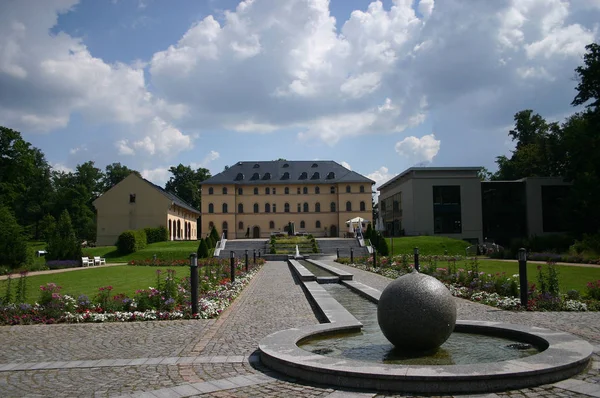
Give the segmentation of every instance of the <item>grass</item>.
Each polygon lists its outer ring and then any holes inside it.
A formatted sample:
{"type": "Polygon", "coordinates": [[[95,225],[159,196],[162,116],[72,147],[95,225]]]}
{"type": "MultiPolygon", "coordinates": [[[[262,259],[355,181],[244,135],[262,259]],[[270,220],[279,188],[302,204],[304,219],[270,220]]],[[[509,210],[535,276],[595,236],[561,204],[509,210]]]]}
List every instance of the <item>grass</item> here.
{"type": "MultiPolygon", "coordinates": [[[[583,294],[586,290],[586,285],[588,282],[600,280],[600,268],[556,265],[559,276],[560,292],[565,293],[569,290],[574,289],[583,294]]],[[[509,275],[519,274],[518,265],[518,261],[479,260],[479,265],[480,271],[488,273],[504,272],[509,275]]],[[[528,262],[527,267],[527,276],[528,282],[538,285],[537,276],[538,278],[538,271],[537,266],[542,265],[545,269],[546,265],[528,262]]]]}
{"type": "MultiPolygon", "coordinates": [[[[32,276],[27,276],[27,302],[32,304],[39,299],[40,286],[52,282],[62,287],[61,293],[70,295],[76,298],[83,293],[91,298],[97,294],[100,287],[113,286],[112,295],[123,293],[131,297],[139,289],[146,289],[150,286],[156,287],[157,276],[156,272],[158,269],[165,270],[170,268],[176,270],[175,276],[179,279],[189,275],[189,267],[156,267],[134,266],[115,266],[103,268],[90,268],[84,270],[32,276]]],[[[7,282],[4,280],[0,282],[0,294],[4,296],[7,282]]],[[[18,281],[18,276],[12,280],[13,299],[18,281]]]]}
{"type": "Polygon", "coordinates": [[[392,238],[392,243],[390,242],[390,238],[386,238],[391,252],[395,255],[402,254],[408,254],[412,255],[414,247],[418,247],[420,255],[437,255],[444,254],[446,250],[448,254],[453,255],[459,254],[461,255],[465,255],[465,250],[470,244],[467,242],[462,240],[437,236],[418,236],[414,237],[398,237],[392,238]]]}
{"type": "Polygon", "coordinates": [[[133,260],[139,260],[152,259],[156,253],[157,259],[170,260],[176,260],[189,259],[189,255],[198,250],[199,241],[168,241],[150,244],[145,248],[133,253],[126,255],[122,255],[117,252],[116,246],[108,246],[82,249],[83,256],[87,256],[91,257],[98,256],[106,258],[107,263],[112,263],[127,262],[133,260]]]}

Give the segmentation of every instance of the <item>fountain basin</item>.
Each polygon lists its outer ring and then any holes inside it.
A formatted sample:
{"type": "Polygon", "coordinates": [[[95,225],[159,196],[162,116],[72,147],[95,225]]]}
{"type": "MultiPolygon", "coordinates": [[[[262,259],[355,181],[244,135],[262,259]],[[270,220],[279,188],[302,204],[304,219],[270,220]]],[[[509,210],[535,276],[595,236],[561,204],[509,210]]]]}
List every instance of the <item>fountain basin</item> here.
{"type": "Polygon", "coordinates": [[[303,350],[297,345],[304,340],[333,333],[357,331],[361,324],[348,319],[341,322],[313,325],[276,332],[264,338],[260,343],[261,361],[267,366],[290,376],[313,382],[353,388],[419,393],[474,393],[499,391],[524,388],[558,381],[580,373],[587,365],[594,349],[590,344],[568,333],[541,328],[495,322],[475,321],[457,321],[456,330],[460,332],[504,336],[520,342],[527,342],[538,347],[548,347],[537,355],[505,361],[464,365],[388,365],[348,359],[328,357],[303,350]]]}

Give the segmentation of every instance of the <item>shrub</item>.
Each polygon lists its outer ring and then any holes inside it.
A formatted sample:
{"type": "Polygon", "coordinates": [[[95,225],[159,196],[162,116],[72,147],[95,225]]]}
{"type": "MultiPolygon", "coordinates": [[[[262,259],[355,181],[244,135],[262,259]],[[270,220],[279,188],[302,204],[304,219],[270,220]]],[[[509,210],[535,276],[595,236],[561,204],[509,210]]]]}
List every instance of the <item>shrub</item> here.
{"type": "Polygon", "coordinates": [[[216,228],[216,226],[215,226],[211,229],[210,234],[211,239],[212,237],[213,243],[213,248],[215,247],[217,242],[220,240],[220,236],[216,228]]]}
{"type": "Polygon", "coordinates": [[[41,219],[39,228],[41,237],[45,242],[49,242],[56,228],[56,220],[51,214],[47,214],[41,219]]]}
{"type": "Polygon", "coordinates": [[[166,241],[168,240],[168,229],[163,226],[153,228],[149,227],[144,229],[147,239],[148,244],[166,241]]]}
{"type": "Polygon", "coordinates": [[[137,251],[146,247],[147,241],[146,234],[144,230],[127,230],[120,234],[118,238],[116,246],[119,253],[124,254],[129,254],[137,251]]]}
{"type": "Polygon", "coordinates": [[[587,296],[592,299],[600,301],[600,280],[599,280],[595,282],[588,282],[586,288],[587,292],[587,296]]]}
{"type": "Polygon", "coordinates": [[[371,239],[372,234],[373,230],[371,224],[372,223],[369,223],[366,230],[364,237],[366,239],[371,239]]]}
{"type": "Polygon", "coordinates": [[[79,260],[82,255],[81,246],[75,234],[68,211],[64,210],[59,219],[55,230],[48,244],[46,259],[51,260],[79,260]]]}
{"type": "Polygon", "coordinates": [[[29,252],[23,230],[7,207],[2,206],[0,209],[0,265],[6,265],[11,268],[15,268],[31,262],[31,253],[29,252]]]}
{"type": "Polygon", "coordinates": [[[209,249],[204,239],[201,239],[197,251],[198,258],[208,258],[209,254],[209,249]]]}

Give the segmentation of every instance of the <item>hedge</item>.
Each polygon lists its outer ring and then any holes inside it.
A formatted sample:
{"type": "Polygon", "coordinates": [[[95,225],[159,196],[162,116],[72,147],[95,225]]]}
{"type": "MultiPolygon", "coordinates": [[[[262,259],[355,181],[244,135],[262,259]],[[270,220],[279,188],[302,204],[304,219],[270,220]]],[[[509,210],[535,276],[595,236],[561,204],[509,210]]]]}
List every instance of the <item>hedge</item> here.
{"type": "Polygon", "coordinates": [[[146,247],[147,245],[147,239],[145,231],[142,229],[140,230],[128,230],[119,235],[117,242],[117,249],[119,253],[124,254],[129,254],[137,251],[146,247]]]}
{"type": "Polygon", "coordinates": [[[149,227],[144,229],[147,239],[148,244],[166,241],[168,240],[168,230],[164,226],[160,226],[155,228],[149,227]]]}

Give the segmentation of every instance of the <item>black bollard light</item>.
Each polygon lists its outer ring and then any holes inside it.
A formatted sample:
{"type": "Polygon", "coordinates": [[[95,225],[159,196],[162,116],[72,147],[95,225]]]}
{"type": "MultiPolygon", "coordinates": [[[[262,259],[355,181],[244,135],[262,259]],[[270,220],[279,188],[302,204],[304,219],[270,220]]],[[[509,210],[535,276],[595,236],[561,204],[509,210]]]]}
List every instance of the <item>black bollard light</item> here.
{"type": "Polygon", "coordinates": [[[256,249],[253,249],[253,263],[256,267],[256,249]]]}
{"type": "Polygon", "coordinates": [[[415,247],[414,250],[414,266],[416,271],[418,271],[420,270],[419,263],[419,251],[418,247],[415,247]]]}
{"type": "Polygon", "coordinates": [[[523,307],[527,307],[528,299],[527,270],[527,253],[525,248],[520,248],[518,251],[519,275],[520,281],[520,294],[521,304],[523,307]]]}
{"type": "Polygon", "coordinates": [[[337,259],[341,258],[340,257],[339,250],[339,248],[336,249],[337,255],[337,259]]]}
{"type": "Polygon", "coordinates": [[[230,277],[232,284],[235,280],[235,263],[234,265],[235,259],[235,253],[236,252],[232,251],[230,253],[230,269],[231,279],[230,277]]]}
{"type": "Polygon", "coordinates": [[[190,253],[190,272],[191,294],[191,310],[193,315],[198,314],[198,270],[197,253],[190,253]]]}
{"type": "Polygon", "coordinates": [[[376,267],[377,265],[377,253],[375,248],[373,248],[373,267],[376,267]]]}
{"type": "Polygon", "coordinates": [[[353,248],[351,246],[350,251],[350,261],[352,265],[354,262],[353,252],[353,248]]]}
{"type": "Polygon", "coordinates": [[[248,249],[246,249],[245,252],[245,271],[248,272],[248,249]]]}
{"type": "Polygon", "coordinates": [[[259,248],[258,250],[258,257],[260,260],[261,256],[261,252],[259,248]]]}

